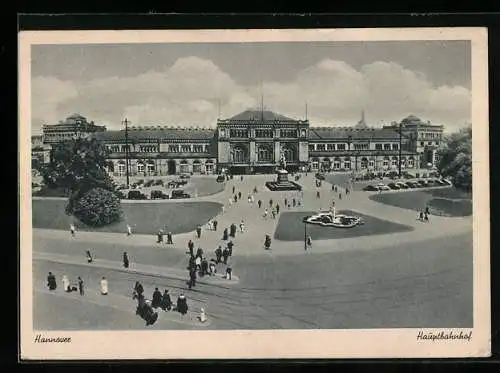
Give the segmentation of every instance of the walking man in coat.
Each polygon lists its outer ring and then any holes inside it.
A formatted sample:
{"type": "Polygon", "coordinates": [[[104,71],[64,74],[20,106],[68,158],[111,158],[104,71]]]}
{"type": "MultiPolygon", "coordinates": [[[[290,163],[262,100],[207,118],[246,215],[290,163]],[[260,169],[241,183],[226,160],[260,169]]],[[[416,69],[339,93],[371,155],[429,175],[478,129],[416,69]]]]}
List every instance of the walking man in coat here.
{"type": "Polygon", "coordinates": [[[184,315],[187,313],[188,309],[187,300],[184,294],[182,293],[181,293],[178,298],[177,301],[177,311],[183,315],[184,315]]]}
{"type": "Polygon", "coordinates": [[[189,254],[192,256],[194,256],[194,244],[191,239],[190,241],[189,239],[188,246],[189,254]]]}
{"type": "Polygon", "coordinates": [[[229,255],[229,251],[227,247],[223,250],[223,263],[226,264],[227,264],[227,262],[229,255]]]}
{"type": "Polygon", "coordinates": [[[56,279],[52,272],[49,272],[47,278],[47,285],[49,289],[50,290],[52,291],[56,289],[57,287],[56,279]]]}
{"type": "Polygon", "coordinates": [[[217,231],[217,227],[218,223],[217,220],[214,219],[212,225],[213,223],[213,230],[216,231],[217,231]]]}
{"type": "Polygon", "coordinates": [[[170,295],[168,289],[165,289],[162,297],[161,304],[161,308],[165,311],[170,311],[171,309],[172,303],[170,295]]]}
{"type": "Polygon", "coordinates": [[[129,268],[129,260],[127,252],[124,252],[123,255],[123,267],[125,268],[129,268]]]}
{"type": "Polygon", "coordinates": [[[230,240],[227,244],[227,248],[229,252],[229,254],[227,255],[232,256],[233,252],[234,243],[231,241],[230,240]]]}
{"type": "Polygon", "coordinates": [[[171,232],[168,232],[167,235],[167,244],[173,244],[173,237],[171,232]]]}
{"type": "Polygon", "coordinates": [[[80,278],[82,277],[78,277],[78,287],[80,295],[83,296],[84,294],[84,283],[82,279],[80,278]]]}
{"type": "Polygon", "coordinates": [[[216,262],[219,263],[221,262],[221,258],[223,253],[221,246],[219,245],[215,251],[216,258],[216,262]]]}
{"type": "Polygon", "coordinates": [[[262,204],[262,201],[259,199],[257,203],[258,203],[258,207],[261,208],[262,204]]]}
{"type": "Polygon", "coordinates": [[[159,287],[156,287],[154,293],[153,291],[152,300],[151,306],[154,308],[158,308],[161,306],[162,300],[162,295],[158,288],[159,287]]]}
{"type": "Polygon", "coordinates": [[[75,237],[76,228],[75,228],[74,224],[70,224],[70,232],[72,237],[75,237]]]}
{"type": "Polygon", "coordinates": [[[196,233],[198,238],[201,238],[201,235],[202,229],[200,225],[198,225],[196,229],[196,233]]]}

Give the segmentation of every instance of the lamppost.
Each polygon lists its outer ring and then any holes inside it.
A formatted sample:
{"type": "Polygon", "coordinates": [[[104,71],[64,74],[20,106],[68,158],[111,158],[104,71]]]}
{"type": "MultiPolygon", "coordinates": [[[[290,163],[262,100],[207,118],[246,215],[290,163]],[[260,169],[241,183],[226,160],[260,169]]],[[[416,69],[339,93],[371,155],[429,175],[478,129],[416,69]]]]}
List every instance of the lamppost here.
{"type": "Polygon", "coordinates": [[[128,124],[129,122],[126,117],[124,121],[125,129],[125,149],[126,169],[126,180],[127,190],[129,187],[129,153],[128,134],[128,124]]]}
{"type": "Polygon", "coordinates": [[[304,250],[307,250],[307,225],[306,218],[303,219],[304,225],[304,250]]]}
{"type": "MultiPolygon", "coordinates": [[[[352,141],[352,135],[349,135],[347,139],[348,147],[349,155],[350,153],[352,141]]],[[[357,171],[357,154],[358,153],[354,152],[355,158],[355,171],[357,171]]]]}

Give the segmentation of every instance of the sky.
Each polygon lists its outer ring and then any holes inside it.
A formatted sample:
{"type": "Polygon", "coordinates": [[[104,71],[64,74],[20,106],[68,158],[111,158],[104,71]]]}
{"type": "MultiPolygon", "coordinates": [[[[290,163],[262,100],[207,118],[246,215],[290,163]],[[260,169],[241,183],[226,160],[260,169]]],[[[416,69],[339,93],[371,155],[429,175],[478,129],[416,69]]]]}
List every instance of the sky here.
{"type": "Polygon", "coordinates": [[[436,124],[443,124],[448,131],[460,128],[471,121],[470,41],[371,41],[367,42],[196,43],[68,45],[33,45],[31,54],[32,134],[40,133],[41,124],[54,124],[76,112],[99,124],[104,124],[110,129],[119,129],[125,116],[133,125],[162,125],[215,127],[217,118],[227,118],[247,109],[260,107],[262,96],[265,108],[295,119],[304,119],[306,114],[312,126],[343,126],[356,124],[364,109],[367,125],[377,126],[401,119],[412,114],[436,124]]]}

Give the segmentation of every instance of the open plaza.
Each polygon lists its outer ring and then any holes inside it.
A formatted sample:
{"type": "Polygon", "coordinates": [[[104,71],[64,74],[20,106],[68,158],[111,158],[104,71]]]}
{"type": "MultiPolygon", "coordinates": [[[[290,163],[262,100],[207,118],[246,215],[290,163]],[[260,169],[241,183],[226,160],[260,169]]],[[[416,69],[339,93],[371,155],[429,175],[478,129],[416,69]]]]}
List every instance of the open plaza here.
{"type": "MultiPolygon", "coordinates": [[[[302,188],[296,191],[270,191],[265,184],[276,179],[274,174],[243,175],[217,182],[216,175],[192,175],[185,186],[192,194],[190,199],[122,200],[123,220],[101,229],[88,228],[64,213],[65,198],[33,197],[33,241],[34,327],[40,330],[218,329],[288,329],[471,327],[473,318],[472,283],[473,276],[471,199],[449,186],[375,192],[363,191],[366,182],[353,183],[346,173],[329,171],[319,185],[315,173],[299,172],[296,181],[302,188]],[[146,298],[151,298],[156,287],[162,292],[167,288],[174,303],[181,293],[185,294],[189,308],[186,314],[158,309],[159,319],[149,327],[135,314],[136,304],[132,297],[137,280],[143,285],[146,298]],[[189,241],[209,259],[216,257],[214,250],[232,241],[234,246],[226,264],[217,262],[217,274],[198,276],[195,287],[189,288],[189,241]],[[304,223],[303,218],[324,211],[333,211],[337,213],[358,216],[364,223],[351,228],[326,227],[304,223]],[[85,284],[85,295],[64,292],[60,283],[65,274],[73,284],[79,276],[85,284]],[[48,290],[46,284],[48,271],[55,275],[59,286],[55,291],[48,290]],[[431,207],[427,222],[419,219],[419,212],[435,204],[441,208],[439,215],[431,207]],[[157,240],[159,230],[172,235],[172,243],[157,240]],[[224,230],[234,224],[237,228],[234,236],[224,240],[224,230]],[[101,296],[100,279],[107,278],[109,293],[101,296]],[[128,254],[130,266],[123,268],[123,252],[128,254]],[[231,280],[225,277],[228,265],[232,270],[231,280]],[[76,225],[74,237],[68,231],[71,224],[76,225]],[[90,264],[86,257],[87,249],[94,257],[90,264]],[[269,249],[265,247],[266,235],[271,239],[269,249]],[[199,320],[202,308],[206,321],[199,320]],[[217,229],[211,224],[216,219],[217,229]]],[[[166,183],[176,176],[162,176],[166,183]]]]}

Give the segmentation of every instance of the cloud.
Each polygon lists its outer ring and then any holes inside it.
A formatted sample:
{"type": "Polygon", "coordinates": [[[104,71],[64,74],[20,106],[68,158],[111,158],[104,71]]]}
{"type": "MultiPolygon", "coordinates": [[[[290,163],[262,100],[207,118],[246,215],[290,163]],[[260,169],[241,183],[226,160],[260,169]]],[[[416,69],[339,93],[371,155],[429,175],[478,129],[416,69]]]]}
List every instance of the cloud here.
{"type": "MultiPolygon", "coordinates": [[[[131,77],[111,77],[78,83],[59,80],[54,77],[38,77],[33,80],[33,117],[53,123],[76,111],[96,122],[105,124],[116,129],[125,115],[135,124],[167,124],[187,126],[214,126],[221,109],[221,117],[228,117],[246,109],[260,104],[261,85],[245,86],[240,84],[211,61],[195,57],[179,58],[174,64],[157,71],[150,71],[131,77]]],[[[266,107],[285,115],[298,118],[304,118],[307,101],[310,123],[320,125],[354,125],[364,108],[369,125],[399,120],[410,114],[453,128],[470,121],[471,95],[468,89],[458,86],[435,86],[424,74],[407,69],[394,62],[377,61],[356,69],[342,61],[326,59],[297,73],[293,79],[285,83],[268,81],[262,85],[266,107]]]]}

